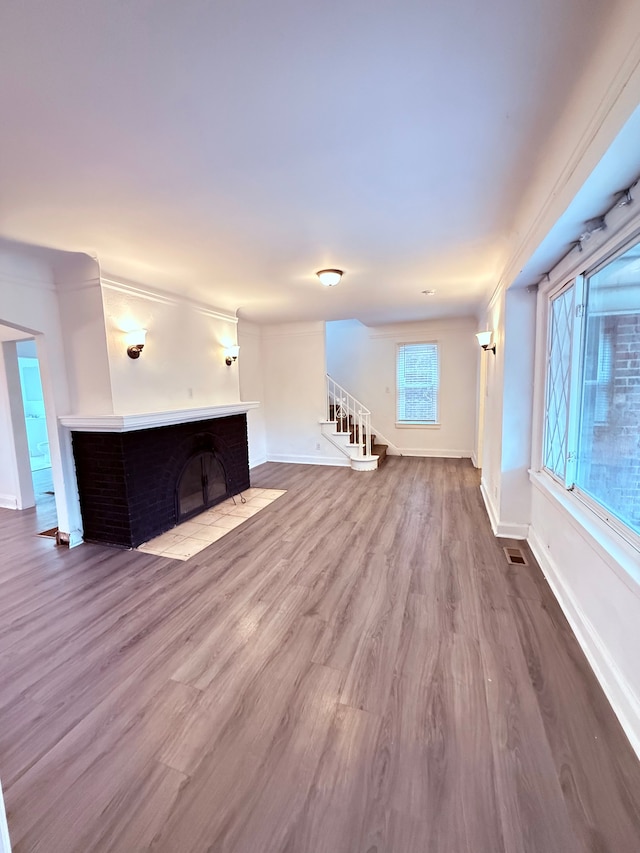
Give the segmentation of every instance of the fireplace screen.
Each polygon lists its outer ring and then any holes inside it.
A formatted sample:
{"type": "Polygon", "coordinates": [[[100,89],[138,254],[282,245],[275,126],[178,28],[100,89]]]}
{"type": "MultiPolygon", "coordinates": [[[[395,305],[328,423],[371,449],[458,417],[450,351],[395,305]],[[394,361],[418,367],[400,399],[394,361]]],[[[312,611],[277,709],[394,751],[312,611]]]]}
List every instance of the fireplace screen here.
{"type": "Polygon", "coordinates": [[[185,466],[179,479],[176,494],[177,521],[179,522],[193,516],[218,502],[227,495],[227,485],[223,466],[212,452],[203,452],[191,458],[185,466]]]}

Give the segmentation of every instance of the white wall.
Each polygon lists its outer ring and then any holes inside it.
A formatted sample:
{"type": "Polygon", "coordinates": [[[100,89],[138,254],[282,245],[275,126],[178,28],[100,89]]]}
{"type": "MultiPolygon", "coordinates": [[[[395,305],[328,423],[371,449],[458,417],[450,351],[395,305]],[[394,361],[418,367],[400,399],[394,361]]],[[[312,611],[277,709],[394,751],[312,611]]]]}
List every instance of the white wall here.
{"type": "MultiPolygon", "coordinates": [[[[545,145],[543,154],[536,163],[516,214],[510,241],[510,251],[500,284],[508,288],[572,201],[638,105],[640,86],[640,4],[635,0],[620,0],[610,4],[606,23],[607,27],[590,53],[589,60],[572,96],[545,145]]],[[[624,187],[611,187],[612,194],[624,187]]]]}
{"type": "Polygon", "coordinates": [[[457,319],[367,327],[355,320],[327,322],[327,372],[372,411],[372,423],[377,432],[405,455],[471,457],[474,449],[477,387],[478,348],[475,336],[477,321],[473,318],[457,319]],[[396,347],[398,343],[425,342],[436,341],[440,344],[440,425],[436,427],[396,427],[395,389],[396,383],[396,347]]]}
{"type": "Polygon", "coordinates": [[[113,410],[111,386],[100,281],[99,268],[95,260],[82,255],[59,264],[55,275],[67,368],[67,379],[69,387],[69,413],[91,415],[111,414],[113,410]]]}
{"type": "Polygon", "coordinates": [[[526,289],[513,289],[506,292],[499,291],[488,308],[485,323],[480,325],[493,331],[497,354],[483,353],[481,358],[485,360],[486,382],[483,417],[483,451],[481,488],[493,530],[496,535],[514,538],[526,538],[529,532],[530,512],[530,488],[528,471],[531,463],[532,443],[531,438],[534,389],[534,365],[536,322],[536,295],[526,289]]]}
{"type": "Polygon", "coordinates": [[[569,495],[543,475],[538,475],[532,493],[531,527],[529,542],[537,559],[635,750],[640,757],[640,658],[637,651],[640,646],[640,554],[608,531],[589,510],[568,505],[569,495]]]}
{"type": "MultiPolygon", "coordinates": [[[[69,534],[72,544],[81,540],[81,520],[72,454],[68,434],[58,426],[57,417],[70,412],[69,377],[73,377],[75,368],[65,357],[64,334],[52,267],[45,259],[28,255],[29,247],[18,248],[1,245],[0,250],[0,323],[15,327],[21,332],[27,332],[35,337],[40,366],[47,421],[58,524],[61,531],[69,534]]],[[[0,376],[7,395],[9,391],[3,371],[0,376]]]]}
{"type": "Polygon", "coordinates": [[[484,420],[482,425],[483,441],[483,453],[481,483],[482,491],[494,532],[496,532],[496,522],[499,516],[501,485],[502,425],[504,357],[505,359],[504,337],[505,295],[503,291],[498,291],[488,307],[485,319],[479,325],[479,329],[487,329],[493,331],[497,353],[481,352],[480,358],[485,360],[486,380],[484,411],[484,420]]]}
{"type": "MultiPolygon", "coordinates": [[[[640,646],[640,550],[629,543],[582,502],[576,494],[561,487],[541,469],[543,435],[546,356],[546,335],[549,292],[576,275],[594,266],[637,233],[640,226],[640,214],[635,203],[615,210],[607,216],[607,229],[591,237],[581,252],[571,252],[550,272],[550,280],[538,293],[538,330],[536,351],[533,429],[531,516],[529,542],[581,645],[636,751],[640,757],[640,662],[637,651],[640,646]]],[[[633,191],[635,200],[639,192],[636,187],[633,191]]]]}
{"type": "Polygon", "coordinates": [[[238,361],[229,367],[225,364],[224,347],[236,344],[237,318],[172,294],[163,294],[149,288],[103,278],[102,289],[113,411],[118,414],[137,413],[192,408],[238,402],[240,398],[238,361]],[[126,352],[125,331],[141,328],[147,329],[145,348],[138,359],[131,359],[126,352]]]}
{"type": "Polygon", "coordinates": [[[262,337],[262,328],[241,319],[238,324],[238,342],[240,346],[240,353],[238,358],[240,390],[240,396],[242,401],[260,401],[260,408],[250,410],[247,414],[248,437],[249,447],[249,463],[251,468],[267,461],[267,446],[264,402],[265,398],[265,391],[262,337]]]}
{"type": "Polygon", "coordinates": [[[268,460],[317,464],[348,465],[348,459],[339,453],[320,433],[320,423],[326,416],[326,391],[325,324],[321,322],[263,326],[262,331],[262,346],[264,370],[265,417],[268,460]]]}
{"type": "Polygon", "coordinates": [[[20,380],[16,343],[7,340],[0,345],[0,422],[0,506],[13,509],[22,509],[35,506],[27,436],[20,380]]]}

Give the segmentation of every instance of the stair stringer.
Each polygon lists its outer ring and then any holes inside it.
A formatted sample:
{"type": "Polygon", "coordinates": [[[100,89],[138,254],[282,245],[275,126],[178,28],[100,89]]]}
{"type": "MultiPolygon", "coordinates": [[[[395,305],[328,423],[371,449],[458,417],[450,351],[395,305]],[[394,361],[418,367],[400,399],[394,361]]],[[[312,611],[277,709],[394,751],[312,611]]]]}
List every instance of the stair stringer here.
{"type": "Polygon", "coordinates": [[[321,431],[324,437],[349,458],[351,467],[355,470],[364,471],[372,471],[377,469],[378,465],[378,455],[364,456],[358,456],[359,445],[351,442],[349,433],[341,433],[337,431],[337,421],[320,421],[321,431]]]}

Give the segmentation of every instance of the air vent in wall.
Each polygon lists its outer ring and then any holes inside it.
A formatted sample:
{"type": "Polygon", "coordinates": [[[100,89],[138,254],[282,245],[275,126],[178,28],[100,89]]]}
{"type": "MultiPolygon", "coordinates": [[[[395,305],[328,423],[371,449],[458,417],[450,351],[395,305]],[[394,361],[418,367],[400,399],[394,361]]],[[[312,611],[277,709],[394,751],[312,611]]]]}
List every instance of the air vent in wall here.
{"type": "Polygon", "coordinates": [[[508,563],[512,565],[529,565],[523,552],[520,548],[504,547],[503,549],[508,563]]]}

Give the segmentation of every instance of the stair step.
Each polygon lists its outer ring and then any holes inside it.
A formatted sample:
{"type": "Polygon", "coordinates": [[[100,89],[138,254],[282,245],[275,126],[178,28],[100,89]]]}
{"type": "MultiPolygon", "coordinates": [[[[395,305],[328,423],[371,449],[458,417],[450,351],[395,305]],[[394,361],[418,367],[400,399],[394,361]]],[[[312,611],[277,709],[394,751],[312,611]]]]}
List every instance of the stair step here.
{"type": "Polygon", "coordinates": [[[383,444],[373,444],[371,451],[372,455],[378,455],[378,468],[383,464],[386,458],[388,446],[383,444]]]}
{"type": "MultiPolygon", "coordinates": [[[[358,443],[359,429],[356,425],[355,427],[351,427],[350,431],[351,439],[352,443],[358,443]]],[[[371,434],[371,445],[375,444],[375,440],[376,438],[375,434],[371,434]]],[[[363,441],[367,440],[366,439],[366,432],[363,431],[363,441]]]]}

